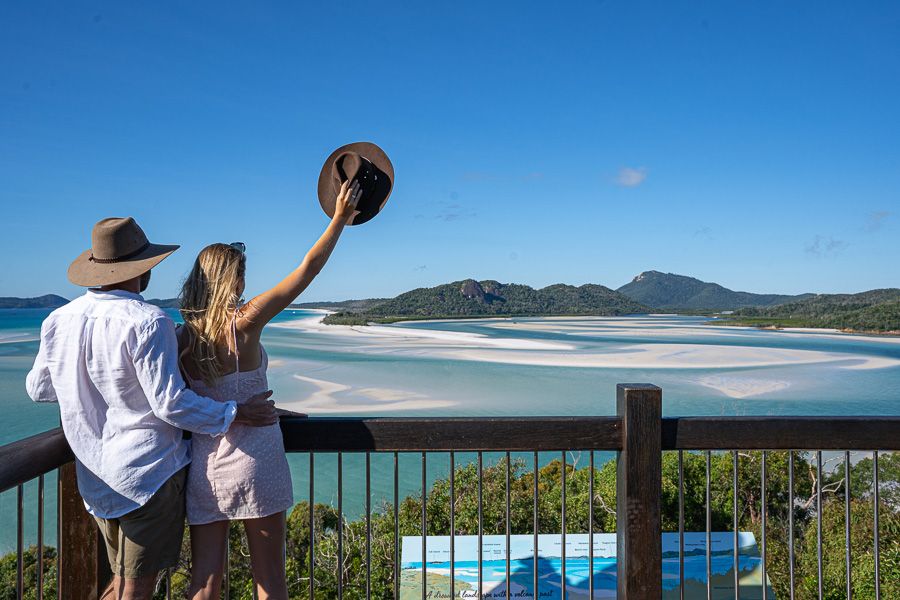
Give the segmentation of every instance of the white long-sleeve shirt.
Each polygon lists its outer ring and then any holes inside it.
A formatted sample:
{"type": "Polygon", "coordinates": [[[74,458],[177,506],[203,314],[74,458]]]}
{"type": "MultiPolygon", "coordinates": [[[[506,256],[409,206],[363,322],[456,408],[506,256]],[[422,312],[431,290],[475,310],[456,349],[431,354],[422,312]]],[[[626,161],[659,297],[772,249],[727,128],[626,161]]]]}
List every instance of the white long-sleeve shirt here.
{"type": "Polygon", "coordinates": [[[51,313],[42,325],[39,353],[25,383],[29,396],[36,402],[59,402],[63,432],[75,455],[78,486],[89,513],[104,518],[116,518],[145,504],[167,479],[190,462],[190,441],[183,439],[182,430],[219,436],[227,431],[236,414],[236,402],[221,402],[195,394],[187,388],[178,367],[178,348],[174,323],[160,308],[146,303],[140,295],[120,290],[91,291],[51,313]]]}

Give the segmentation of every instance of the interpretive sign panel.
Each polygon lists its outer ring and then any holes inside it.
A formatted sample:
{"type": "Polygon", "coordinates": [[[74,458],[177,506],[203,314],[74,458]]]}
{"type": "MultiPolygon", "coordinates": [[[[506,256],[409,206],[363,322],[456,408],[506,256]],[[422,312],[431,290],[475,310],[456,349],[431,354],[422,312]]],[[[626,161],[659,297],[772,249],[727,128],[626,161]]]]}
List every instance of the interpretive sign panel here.
{"type": "MultiPolygon", "coordinates": [[[[540,534],[538,538],[538,549],[536,561],[533,535],[511,535],[509,545],[509,574],[507,578],[507,554],[506,537],[502,535],[483,535],[481,571],[481,599],[534,598],[534,574],[537,564],[539,600],[561,600],[563,566],[560,534],[540,534]]],[[[426,536],[425,597],[431,600],[450,600],[450,536],[426,536]]],[[[455,536],[453,565],[454,593],[456,598],[479,600],[478,536],[455,536]]],[[[589,577],[590,569],[588,534],[567,534],[565,554],[566,595],[568,600],[590,600],[589,577]]],[[[733,532],[713,532],[711,536],[711,585],[713,598],[734,598],[733,532]]],[[[616,534],[594,534],[593,571],[593,599],[616,598],[616,534]]],[[[706,534],[702,532],[684,533],[684,570],[686,598],[706,598],[707,582],[706,534]]],[[[753,532],[739,532],[740,598],[762,598],[761,562],[753,532]]],[[[422,599],[422,536],[403,536],[402,541],[401,570],[401,600],[422,599]]],[[[679,537],[677,533],[664,533],[662,537],[664,598],[677,598],[679,594],[679,537]]],[[[768,597],[775,599],[774,593],[769,587],[768,597]]]]}

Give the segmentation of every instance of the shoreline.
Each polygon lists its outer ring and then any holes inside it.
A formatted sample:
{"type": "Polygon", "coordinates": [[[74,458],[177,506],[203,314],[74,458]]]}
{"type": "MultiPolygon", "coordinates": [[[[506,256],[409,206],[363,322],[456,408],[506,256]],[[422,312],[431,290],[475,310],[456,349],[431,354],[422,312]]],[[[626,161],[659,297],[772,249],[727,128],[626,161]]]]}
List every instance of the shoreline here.
{"type": "Polygon", "coordinates": [[[900,338],[900,330],[890,330],[886,331],[874,330],[861,330],[850,328],[816,327],[812,326],[801,327],[780,325],[776,323],[766,324],[761,324],[744,321],[725,319],[718,321],[714,316],[707,324],[717,327],[750,328],[762,331],[782,331],[800,333],[821,333],[838,334],[842,336],[874,337],[885,338],[900,338]]]}
{"type": "MultiPolygon", "coordinates": [[[[709,319],[702,325],[722,328],[743,329],[753,329],[761,331],[782,331],[790,333],[820,333],[847,336],[895,339],[900,340],[900,330],[879,331],[875,330],[859,330],[848,328],[815,327],[811,326],[801,327],[783,326],[775,324],[764,325],[747,322],[725,320],[715,316],[699,315],[684,315],[677,313],[634,313],[625,315],[479,315],[455,317],[420,318],[399,316],[395,317],[383,317],[390,322],[380,323],[371,320],[365,325],[350,325],[321,323],[326,326],[347,327],[363,327],[392,325],[398,323],[449,323],[462,321],[505,320],[515,319],[578,320],[592,319],[601,320],[626,318],[681,317],[700,317],[709,319]]],[[[340,311],[322,309],[294,309],[321,312],[326,316],[340,311]]]]}

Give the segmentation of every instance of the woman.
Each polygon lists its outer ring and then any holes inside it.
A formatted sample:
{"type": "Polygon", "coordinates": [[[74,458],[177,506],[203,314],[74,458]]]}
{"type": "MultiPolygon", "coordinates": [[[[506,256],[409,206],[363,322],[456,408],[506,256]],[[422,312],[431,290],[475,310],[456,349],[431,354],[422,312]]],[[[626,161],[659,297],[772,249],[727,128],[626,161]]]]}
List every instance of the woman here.
{"type": "MultiPolygon", "coordinates": [[[[196,599],[219,598],[223,575],[230,520],[242,520],[249,545],[252,572],[259,598],[287,599],[284,558],[286,510],[293,505],[291,481],[280,429],[277,424],[265,427],[232,426],[223,436],[193,435],[193,459],[188,475],[186,494],[187,516],[191,534],[192,574],[189,597],[196,599]]],[[[276,286],[242,305],[240,301],[245,286],[245,260],[243,244],[214,244],[202,249],[183,287],[180,299],[185,324],[179,335],[182,366],[193,390],[221,401],[233,399],[242,402],[258,391],[268,389],[266,376],[267,356],[259,341],[264,326],[298,297],[325,265],[345,225],[357,214],[360,186],[355,180],[343,182],[338,192],[332,221],[298,267],[276,286]]]]}

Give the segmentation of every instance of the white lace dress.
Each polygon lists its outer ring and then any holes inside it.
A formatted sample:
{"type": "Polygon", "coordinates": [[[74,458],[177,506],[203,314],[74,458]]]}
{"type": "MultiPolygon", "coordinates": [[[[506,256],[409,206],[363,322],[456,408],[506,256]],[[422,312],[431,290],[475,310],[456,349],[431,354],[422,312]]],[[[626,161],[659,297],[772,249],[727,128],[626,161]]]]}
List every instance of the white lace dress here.
{"type": "MultiPolygon", "coordinates": [[[[224,520],[234,520],[264,517],[289,509],[293,504],[291,476],[286,458],[281,430],[278,424],[261,427],[233,424],[225,434],[217,437],[194,433],[192,437],[192,462],[188,472],[186,492],[187,519],[190,526],[224,520]]],[[[260,346],[261,356],[260,365],[256,370],[230,373],[220,378],[214,386],[189,378],[190,387],[197,393],[220,401],[237,400],[240,405],[252,396],[268,389],[266,370],[268,362],[265,350],[260,346]]]]}

